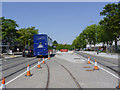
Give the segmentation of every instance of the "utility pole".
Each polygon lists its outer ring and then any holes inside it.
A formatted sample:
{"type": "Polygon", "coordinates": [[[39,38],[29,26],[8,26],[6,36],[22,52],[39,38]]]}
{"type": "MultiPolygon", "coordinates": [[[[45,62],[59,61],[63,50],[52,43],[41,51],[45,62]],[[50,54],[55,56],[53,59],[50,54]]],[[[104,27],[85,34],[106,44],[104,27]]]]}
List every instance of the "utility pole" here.
{"type": "MultiPolygon", "coordinates": [[[[97,45],[97,24],[95,24],[95,28],[96,34],[96,45],[97,45]]],[[[96,48],[97,50],[96,49],[97,53],[98,55],[99,53],[99,49],[97,49],[97,47],[96,48]]]]}
{"type": "Polygon", "coordinates": [[[97,43],[97,27],[96,29],[97,24],[95,25],[96,37],[96,45],[97,43]]]}

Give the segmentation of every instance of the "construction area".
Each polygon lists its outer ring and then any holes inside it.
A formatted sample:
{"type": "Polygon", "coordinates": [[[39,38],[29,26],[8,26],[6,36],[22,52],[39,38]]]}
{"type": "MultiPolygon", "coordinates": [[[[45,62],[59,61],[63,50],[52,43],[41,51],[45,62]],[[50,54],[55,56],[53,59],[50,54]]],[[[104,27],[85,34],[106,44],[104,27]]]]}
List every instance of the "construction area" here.
{"type": "MultiPolygon", "coordinates": [[[[58,52],[55,56],[46,58],[35,58],[34,56],[34,62],[30,63],[30,66],[28,61],[28,63],[26,63],[26,67],[20,72],[18,72],[18,74],[12,74],[14,75],[9,74],[10,72],[12,70],[9,70],[9,72],[5,73],[4,69],[5,70],[9,63],[6,63],[7,66],[3,67],[3,75],[6,77],[1,80],[1,88],[80,88],[78,89],[87,88],[111,88],[116,89],[120,87],[119,82],[119,76],[113,71],[108,68],[104,67],[98,63],[97,64],[98,60],[96,60],[92,61],[92,57],[88,56],[90,57],[86,58],[76,53],[72,52],[58,52]],[[7,74],[9,75],[4,75],[7,74]],[[8,77],[10,78],[7,78],[8,77]]],[[[14,68],[9,67],[14,70],[17,68],[20,68],[25,66],[19,65],[18,65],[14,68]]],[[[18,59],[21,57],[17,58],[18,59]]],[[[17,71],[15,72],[17,73],[17,71]]]]}

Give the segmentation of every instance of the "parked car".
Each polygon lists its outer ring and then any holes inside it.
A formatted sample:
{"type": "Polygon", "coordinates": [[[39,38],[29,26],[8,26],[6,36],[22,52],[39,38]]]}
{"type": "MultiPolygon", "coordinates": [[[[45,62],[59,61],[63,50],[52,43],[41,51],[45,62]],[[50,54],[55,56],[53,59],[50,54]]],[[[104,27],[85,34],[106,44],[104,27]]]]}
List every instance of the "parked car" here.
{"type": "Polygon", "coordinates": [[[7,50],[7,54],[12,55],[13,54],[12,50],[7,50]]]}
{"type": "Polygon", "coordinates": [[[22,54],[24,58],[26,55],[26,57],[31,56],[33,56],[33,50],[31,49],[24,49],[22,54]]]}

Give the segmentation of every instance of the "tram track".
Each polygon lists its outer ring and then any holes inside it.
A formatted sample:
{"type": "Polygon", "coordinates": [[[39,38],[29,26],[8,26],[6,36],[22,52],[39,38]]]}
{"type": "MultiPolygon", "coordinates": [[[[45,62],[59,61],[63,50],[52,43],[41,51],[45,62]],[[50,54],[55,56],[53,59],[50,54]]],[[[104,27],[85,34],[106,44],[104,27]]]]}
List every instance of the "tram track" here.
{"type": "Polygon", "coordinates": [[[48,65],[46,64],[48,63],[45,63],[47,67],[48,74],[47,77],[46,90],[48,90],[50,78],[50,70],[48,65]]]}
{"type": "MultiPolygon", "coordinates": [[[[23,62],[16,64],[7,68],[0,70],[0,72],[7,70],[11,68],[13,68],[22,64],[29,62],[33,60],[36,60],[34,59],[30,59],[30,60],[23,62]]],[[[5,63],[4,65],[6,65],[5,63]]]]}
{"type": "Polygon", "coordinates": [[[77,80],[69,70],[63,65],[56,61],[54,61],[67,71],[75,83],[76,85],[79,89],[79,90],[83,90],[82,89],[80,85],[77,80]]]}
{"type": "MultiPolygon", "coordinates": [[[[4,70],[2,70],[2,73],[4,73],[4,75],[3,75],[5,79],[10,79],[10,77],[14,77],[17,73],[21,72],[24,70],[28,67],[26,65],[27,62],[31,62],[31,63],[28,64],[31,66],[35,65],[37,62],[35,59],[37,58],[34,58],[34,59],[30,59],[30,60],[18,64],[5,69],[4,70]],[[7,73],[8,69],[12,69],[13,68],[13,70],[11,70],[11,72],[10,73],[7,73]],[[19,67],[16,66],[24,65],[23,66],[19,68],[19,67]],[[31,62],[31,61],[34,61],[34,62],[31,62]],[[15,71],[13,71],[15,69],[15,71]],[[34,60],[35,60],[35,61],[34,60]],[[16,69],[15,68],[16,68],[16,69]]],[[[1,82],[2,78],[0,79],[1,82]]],[[[10,71],[10,70],[9,71],[10,71]]],[[[9,80],[8,81],[9,81],[9,80]]]]}

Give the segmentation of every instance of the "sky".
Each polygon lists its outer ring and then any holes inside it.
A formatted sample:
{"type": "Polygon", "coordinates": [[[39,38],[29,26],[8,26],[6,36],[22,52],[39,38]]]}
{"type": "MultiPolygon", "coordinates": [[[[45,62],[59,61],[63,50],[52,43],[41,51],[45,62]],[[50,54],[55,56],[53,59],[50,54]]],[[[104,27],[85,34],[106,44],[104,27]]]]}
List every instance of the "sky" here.
{"type": "Polygon", "coordinates": [[[103,17],[104,16],[100,16],[100,13],[103,9],[105,5],[109,3],[110,2],[2,2],[2,16],[3,16],[7,19],[11,19],[16,21],[16,22],[19,26],[20,27],[16,29],[32,27],[33,26],[37,29],[38,29],[40,34],[46,34],[54,40],[57,40],[57,42],[62,44],[66,43],[68,44],[72,44],[72,42],[83,30],[86,26],[94,24],[98,24],[99,22],[103,17]]]}

